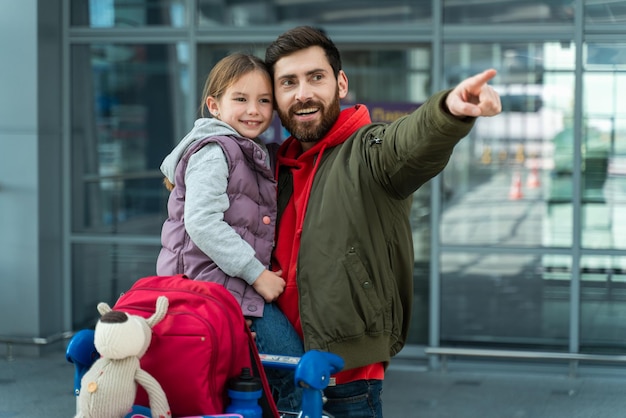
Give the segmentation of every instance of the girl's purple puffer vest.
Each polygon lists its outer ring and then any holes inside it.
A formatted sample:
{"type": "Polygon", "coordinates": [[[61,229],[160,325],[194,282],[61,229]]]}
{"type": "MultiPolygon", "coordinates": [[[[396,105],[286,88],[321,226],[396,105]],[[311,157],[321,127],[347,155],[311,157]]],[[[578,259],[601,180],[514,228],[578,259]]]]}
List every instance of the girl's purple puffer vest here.
{"type": "Polygon", "coordinates": [[[162,248],[157,261],[157,274],[164,275],[184,274],[193,279],[220,283],[226,287],[241,305],[243,314],[252,317],[262,317],[265,300],[242,279],[228,276],[205,254],[192,242],[185,229],[183,218],[186,188],[184,180],[189,157],[210,142],[218,143],[223,149],[228,161],[229,173],[227,192],[230,202],[230,207],[224,214],[224,220],[240,234],[244,240],[255,249],[257,258],[264,266],[269,266],[274,242],[276,215],[276,186],[272,170],[266,164],[266,153],[251,140],[234,136],[215,136],[198,141],[189,147],[176,167],[174,188],[169,196],[168,205],[169,216],[164,224],[162,234],[162,248]],[[263,218],[269,216],[270,224],[263,223],[263,218]]]}

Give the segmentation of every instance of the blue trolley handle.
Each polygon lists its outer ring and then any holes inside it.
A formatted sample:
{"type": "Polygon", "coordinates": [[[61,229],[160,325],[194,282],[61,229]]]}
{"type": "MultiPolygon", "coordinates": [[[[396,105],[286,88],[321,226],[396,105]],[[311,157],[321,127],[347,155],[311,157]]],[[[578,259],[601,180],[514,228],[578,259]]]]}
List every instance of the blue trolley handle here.
{"type": "Polygon", "coordinates": [[[80,392],[81,382],[82,377],[89,369],[92,365],[100,356],[95,347],[94,342],[94,330],[89,329],[85,329],[76,333],[71,339],[66,349],[66,360],[75,365],[74,382],[74,395],[78,396],[80,392]]]}
{"type": "Polygon", "coordinates": [[[345,364],[343,359],[339,356],[332,353],[315,350],[309,350],[301,357],[277,355],[260,353],[259,356],[264,367],[283,369],[295,370],[295,384],[303,389],[301,414],[297,417],[306,418],[322,418],[323,410],[323,390],[330,384],[330,376],[342,370],[345,364]]]}
{"type": "Polygon", "coordinates": [[[323,409],[323,390],[330,384],[330,376],[340,371],[344,366],[344,360],[339,356],[332,353],[312,350],[305,353],[298,364],[295,371],[295,384],[303,388],[302,401],[302,418],[321,418],[323,409]]]}

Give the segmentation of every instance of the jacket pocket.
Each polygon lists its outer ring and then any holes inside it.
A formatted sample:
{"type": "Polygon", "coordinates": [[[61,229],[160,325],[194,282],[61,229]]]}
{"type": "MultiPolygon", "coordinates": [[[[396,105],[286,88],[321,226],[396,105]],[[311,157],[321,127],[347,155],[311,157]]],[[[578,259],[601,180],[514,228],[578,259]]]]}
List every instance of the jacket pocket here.
{"type": "Polygon", "coordinates": [[[394,272],[392,260],[397,260],[398,258],[396,249],[397,247],[390,243],[387,243],[388,256],[390,261],[388,275],[389,279],[384,284],[386,306],[384,314],[385,320],[385,331],[391,333],[393,339],[402,334],[403,310],[400,293],[398,287],[397,278],[399,273],[394,272]]]}
{"type": "Polygon", "coordinates": [[[382,333],[384,326],[382,307],[380,300],[381,295],[377,294],[377,287],[373,281],[355,249],[351,248],[346,255],[344,261],[344,265],[349,278],[352,291],[352,298],[353,308],[362,319],[367,333],[382,333]]]}

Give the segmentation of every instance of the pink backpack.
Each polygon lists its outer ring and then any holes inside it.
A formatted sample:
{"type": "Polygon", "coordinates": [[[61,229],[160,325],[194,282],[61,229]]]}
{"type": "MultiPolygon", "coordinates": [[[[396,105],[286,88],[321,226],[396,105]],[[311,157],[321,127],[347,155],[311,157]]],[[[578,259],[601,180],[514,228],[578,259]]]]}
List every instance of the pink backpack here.
{"type": "MultiPolygon", "coordinates": [[[[156,299],[163,294],[169,299],[169,305],[166,317],[154,327],[151,345],[141,359],[141,367],[155,378],[161,385],[167,397],[173,416],[184,416],[222,414],[228,404],[227,387],[228,380],[240,375],[243,367],[249,367],[260,377],[264,385],[262,405],[267,412],[264,416],[278,417],[278,412],[272,400],[264,395],[270,393],[263,368],[260,364],[257,350],[238,303],[232,295],[221,285],[211,282],[194,281],[183,275],[169,276],[152,276],[139,279],[128,291],[120,296],[113,309],[147,317],[153,313],[156,299]]],[[[147,407],[149,403],[145,391],[139,386],[136,403],[147,407]]]]}

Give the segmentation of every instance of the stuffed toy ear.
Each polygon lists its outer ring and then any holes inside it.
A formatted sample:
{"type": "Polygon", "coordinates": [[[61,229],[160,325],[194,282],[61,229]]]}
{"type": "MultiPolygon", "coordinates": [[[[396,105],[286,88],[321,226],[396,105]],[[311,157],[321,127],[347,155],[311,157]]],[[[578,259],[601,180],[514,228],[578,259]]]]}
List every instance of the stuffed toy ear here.
{"type": "Polygon", "coordinates": [[[169,305],[169,301],[166,296],[159,296],[156,302],[156,309],[154,314],[146,320],[149,326],[152,328],[165,317],[169,305]]]}
{"type": "Polygon", "coordinates": [[[103,302],[102,302],[97,305],[97,309],[101,316],[111,311],[112,310],[109,305],[103,302]]]}

